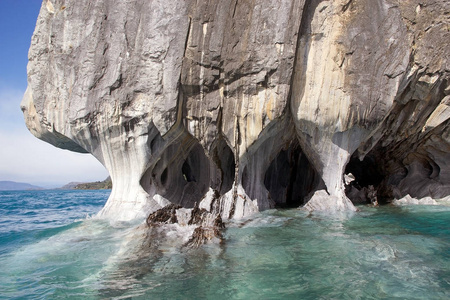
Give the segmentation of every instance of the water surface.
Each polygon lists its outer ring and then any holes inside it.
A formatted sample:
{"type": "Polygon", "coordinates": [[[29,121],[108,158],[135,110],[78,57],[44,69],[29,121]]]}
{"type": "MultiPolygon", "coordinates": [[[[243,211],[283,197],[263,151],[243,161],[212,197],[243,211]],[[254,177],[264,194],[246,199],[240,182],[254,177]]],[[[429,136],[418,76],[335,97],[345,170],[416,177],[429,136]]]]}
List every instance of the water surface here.
{"type": "Polygon", "coordinates": [[[23,192],[0,192],[0,297],[11,299],[130,299],[379,299],[450,299],[450,208],[444,206],[360,207],[360,211],[352,215],[331,216],[318,214],[309,215],[299,210],[271,210],[228,224],[222,244],[210,244],[197,249],[187,249],[177,242],[178,236],[170,233],[166,241],[143,240],[141,231],[136,229],[137,224],[110,222],[87,217],[99,211],[109,195],[109,191],[29,191],[23,192]]]}

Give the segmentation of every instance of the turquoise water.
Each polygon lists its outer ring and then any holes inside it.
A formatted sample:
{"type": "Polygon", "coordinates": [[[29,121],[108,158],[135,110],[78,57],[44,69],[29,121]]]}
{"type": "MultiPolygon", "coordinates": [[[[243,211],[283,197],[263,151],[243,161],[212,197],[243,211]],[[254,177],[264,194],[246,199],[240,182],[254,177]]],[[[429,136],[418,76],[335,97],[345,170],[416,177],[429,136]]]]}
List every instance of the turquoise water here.
{"type": "Polygon", "coordinates": [[[450,207],[440,206],[374,207],[360,207],[360,211],[352,215],[330,216],[318,214],[310,215],[298,210],[272,210],[229,224],[225,231],[223,243],[206,245],[198,249],[186,249],[177,241],[183,233],[172,226],[165,240],[146,240],[135,224],[107,222],[88,217],[99,211],[107,199],[109,191],[29,191],[23,192],[0,192],[0,298],[11,299],[450,299],[450,207]]]}

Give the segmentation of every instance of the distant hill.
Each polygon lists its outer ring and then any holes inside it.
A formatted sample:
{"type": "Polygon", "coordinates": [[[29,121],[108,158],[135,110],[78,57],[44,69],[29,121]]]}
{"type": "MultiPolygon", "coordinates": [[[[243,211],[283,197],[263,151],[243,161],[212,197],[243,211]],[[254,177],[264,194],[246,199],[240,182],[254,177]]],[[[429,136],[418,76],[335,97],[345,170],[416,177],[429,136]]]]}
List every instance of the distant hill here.
{"type": "Polygon", "coordinates": [[[112,187],[112,182],[110,176],[103,181],[101,181],[86,183],[82,183],[72,182],[62,187],[62,189],[72,189],[85,190],[106,189],[111,189],[112,187]]]}
{"type": "Polygon", "coordinates": [[[84,184],[84,182],[71,182],[61,187],[60,189],[66,190],[69,189],[75,189],[77,185],[84,184]]]}
{"type": "Polygon", "coordinates": [[[17,190],[41,190],[44,188],[37,186],[26,183],[17,182],[9,181],[0,181],[0,191],[17,190]]]}

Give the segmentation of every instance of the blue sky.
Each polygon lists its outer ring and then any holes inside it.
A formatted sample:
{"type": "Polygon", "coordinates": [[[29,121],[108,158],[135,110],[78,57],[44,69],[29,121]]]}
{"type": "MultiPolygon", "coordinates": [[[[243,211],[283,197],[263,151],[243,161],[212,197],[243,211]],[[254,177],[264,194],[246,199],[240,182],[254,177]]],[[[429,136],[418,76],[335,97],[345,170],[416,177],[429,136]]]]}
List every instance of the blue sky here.
{"type": "Polygon", "coordinates": [[[81,182],[103,180],[109,175],[101,164],[92,155],[75,153],[54,147],[34,137],[26,128],[20,108],[20,103],[27,86],[26,66],[29,46],[41,5],[42,0],[0,0],[0,134],[0,180],[7,180],[25,182],[46,187],[57,187],[72,181],[81,182]]]}

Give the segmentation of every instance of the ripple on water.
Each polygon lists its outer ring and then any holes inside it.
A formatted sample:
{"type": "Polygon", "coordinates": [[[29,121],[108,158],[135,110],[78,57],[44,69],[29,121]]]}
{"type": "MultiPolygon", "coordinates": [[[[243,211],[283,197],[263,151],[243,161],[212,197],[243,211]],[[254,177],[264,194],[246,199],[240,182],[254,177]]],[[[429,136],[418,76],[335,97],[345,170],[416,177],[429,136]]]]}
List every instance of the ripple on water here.
{"type": "MultiPolygon", "coordinates": [[[[448,299],[450,288],[450,235],[448,227],[450,220],[450,209],[439,207],[362,207],[359,213],[334,217],[318,214],[311,215],[299,210],[270,210],[244,220],[233,221],[224,232],[225,241],[221,244],[210,244],[197,249],[183,249],[177,241],[178,234],[170,234],[170,242],[143,239],[144,233],[136,229],[136,224],[111,223],[95,219],[83,219],[86,214],[93,214],[100,209],[107,197],[108,193],[66,193],[61,191],[48,194],[23,193],[17,203],[7,203],[1,211],[0,252],[0,291],[9,298],[114,298],[146,299],[150,298],[199,299],[203,298],[226,299],[253,299],[257,298],[276,299],[331,299],[448,299]],[[12,212],[5,218],[5,211],[12,212]]],[[[2,201],[10,197],[0,193],[2,201]]]]}

